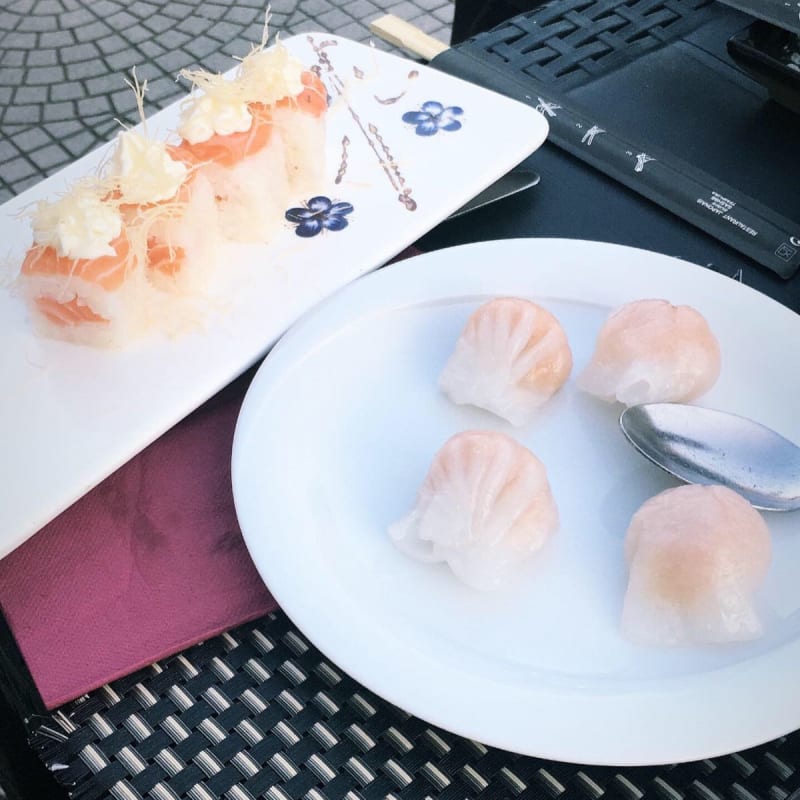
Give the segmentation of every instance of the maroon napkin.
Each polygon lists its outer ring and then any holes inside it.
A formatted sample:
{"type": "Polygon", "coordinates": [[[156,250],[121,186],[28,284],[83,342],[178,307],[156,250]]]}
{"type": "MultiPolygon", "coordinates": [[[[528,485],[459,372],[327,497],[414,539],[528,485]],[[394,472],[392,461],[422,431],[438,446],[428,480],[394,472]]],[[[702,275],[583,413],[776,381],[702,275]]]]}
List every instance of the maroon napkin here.
{"type": "MultiPolygon", "coordinates": [[[[259,577],[245,547],[235,516],[230,477],[231,446],[238,412],[254,371],[248,372],[148,447],[0,562],[0,604],[46,707],[51,709],[126,674],[273,610],[277,606],[259,577]]],[[[407,248],[395,260],[418,254],[418,249],[407,248]]]]}
{"type": "Polygon", "coordinates": [[[107,682],[272,610],[276,606],[252,564],[239,530],[233,504],[230,475],[231,442],[239,409],[252,373],[236,381],[130,461],[0,562],[0,604],[46,706],[52,709],[107,682]]]}

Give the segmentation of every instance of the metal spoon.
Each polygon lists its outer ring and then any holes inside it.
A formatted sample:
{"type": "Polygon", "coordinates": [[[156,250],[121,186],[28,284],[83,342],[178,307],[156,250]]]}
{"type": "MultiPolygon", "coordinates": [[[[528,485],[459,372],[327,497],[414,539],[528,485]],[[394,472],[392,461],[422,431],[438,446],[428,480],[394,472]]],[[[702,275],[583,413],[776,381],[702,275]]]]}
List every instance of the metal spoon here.
{"type": "Polygon", "coordinates": [[[688,483],[722,484],[738,492],[758,509],[787,511],[800,508],[800,448],[774,431],[752,420],[726,412],[695,406],[671,403],[655,403],[628,407],[621,415],[619,420],[622,431],[635,448],[651,461],[672,475],[688,483]]]}

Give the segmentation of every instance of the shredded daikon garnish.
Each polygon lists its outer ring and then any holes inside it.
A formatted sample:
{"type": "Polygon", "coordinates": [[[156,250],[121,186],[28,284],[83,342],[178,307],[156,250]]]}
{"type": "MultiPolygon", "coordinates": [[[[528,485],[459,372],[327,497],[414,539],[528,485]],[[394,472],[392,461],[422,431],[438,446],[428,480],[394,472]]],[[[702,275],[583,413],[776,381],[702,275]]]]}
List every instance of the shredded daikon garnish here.
{"type": "Polygon", "coordinates": [[[94,259],[115,254],[111,242],[120,235],[122,228],[122,217],[116,203],[107,199],[108,186],[104,181],[88,178],[77,182],[70,191],[54,201],[42,200],[34,211],[32,225],[35,244],[53,248],[59,256],[74,259],[94,259]]]}

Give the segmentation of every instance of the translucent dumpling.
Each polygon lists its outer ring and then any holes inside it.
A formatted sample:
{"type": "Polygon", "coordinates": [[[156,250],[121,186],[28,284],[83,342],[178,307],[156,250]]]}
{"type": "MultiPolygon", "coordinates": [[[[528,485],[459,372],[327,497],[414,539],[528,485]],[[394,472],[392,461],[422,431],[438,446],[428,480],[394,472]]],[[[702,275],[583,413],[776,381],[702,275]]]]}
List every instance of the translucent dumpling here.
{"type": "Polygon", "coordinates": [[[675,306],[664,300],[648,299],[628,303],[612,313],[600,329],[592,359],[578,379],[578,387],[607,401],[617,400],[627,405],[651,402],[677,402],[695,399],[710,389],[719,377],[721,358],[719,344],[703,316],[689,305],[675,306]]]}
{"type": "Polygon", "coordinates": [[[566,381],[572,368],[572,356],[565,332],[558,321],[550,312],[533,302],[516,298],[500,298],[485,303],[470,316],[440,377],[439,386],[456,404],[470,404],[489,410],[516,425],[524,424],[541,405],[553,395],[566,381]]]}
{"type": "Polygon", "coordinates": [[[390,527],[389,536],[402,551],[423,561],[447,563],[455,574],[467,584],[480,589],[495,589],[521,562],[541,548],[546,540],[558,528],[558,514],[543,464],[527,449],[508,436],[497,432],[467,431],[451,437],[437,453],[419,490],[415,506],[408,516],[390,527]]]}
{"type": "Polygon", "coordinates": [[[762,627],[753,605],[753,594],[767,573],[771,550],[768,528],[762,516],[740,495],[722,486],[687,485],[664,491],[645,502],[634,515],[627,532],[625,548],[629,569],[629,579],[622,616],[622,631],[627,638],[642,643],[673,645],[695,642],[725,642],[751,639],[760,635],[762,627]]]}

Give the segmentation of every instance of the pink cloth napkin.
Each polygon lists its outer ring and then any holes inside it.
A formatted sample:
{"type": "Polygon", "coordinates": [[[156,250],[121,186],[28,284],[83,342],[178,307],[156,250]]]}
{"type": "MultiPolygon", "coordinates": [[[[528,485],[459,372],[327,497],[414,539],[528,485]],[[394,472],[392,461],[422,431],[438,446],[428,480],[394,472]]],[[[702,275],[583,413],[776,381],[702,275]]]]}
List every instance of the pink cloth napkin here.
{"type": "Polygon", "coordinates": [[[231,444],[237,415],[251,374],[238,380],[151,445],[0,562],[0,604],[46,706],[52,709],[105,683],[274,609],[275,603],[256,572],[241,536],[234,510],[230,477],[231,444]]]}

